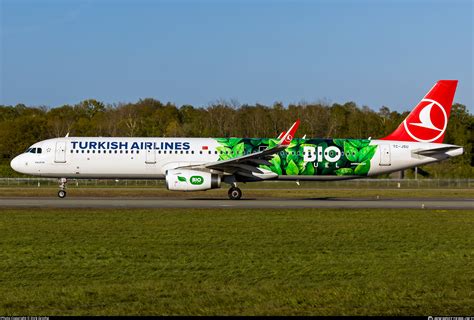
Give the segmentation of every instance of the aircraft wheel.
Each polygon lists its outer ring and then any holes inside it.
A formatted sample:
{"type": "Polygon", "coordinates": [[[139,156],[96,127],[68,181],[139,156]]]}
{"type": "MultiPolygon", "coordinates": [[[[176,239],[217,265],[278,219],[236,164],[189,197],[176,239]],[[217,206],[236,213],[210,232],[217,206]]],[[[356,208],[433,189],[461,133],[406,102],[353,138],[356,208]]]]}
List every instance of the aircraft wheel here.
{"type": "Polygon", "coordinates": [[[65,198],[66,196],[66,191],[64,190],[59,190],[58,193],[58,197],[61,198],[65,198]]]}
{"type": "Polygon", "coordinates": [[[242,196],[242,191],[237,187],[231,187],[228,192],[229,199],[234,200],[239,200],[242,196]]]}

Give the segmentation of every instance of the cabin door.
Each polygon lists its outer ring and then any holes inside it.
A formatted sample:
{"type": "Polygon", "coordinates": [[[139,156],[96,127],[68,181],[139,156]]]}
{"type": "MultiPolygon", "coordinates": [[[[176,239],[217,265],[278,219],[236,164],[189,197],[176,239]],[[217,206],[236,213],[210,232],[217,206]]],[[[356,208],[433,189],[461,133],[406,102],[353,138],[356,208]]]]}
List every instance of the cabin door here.
{"type": "Polygon", "coordinates": [[[58,163],[65,163],[66,161],[66,141],[58,141],[60,142],[56,142],[55,157],[55,162],[58,163]]]}
{"type": "Polygon", "coordinates": [[[381,146],[380,144],[380,166],[390,166],[391,164],[391,156],[390,145],[386,144],[382,144],[381,146]]]}
{"type": "Polygon", "coordinates": [[[156,150],[154,149],[147,149],[146,152],[146,163],[149,164],[155,164],[156,162],[156,150]]]}

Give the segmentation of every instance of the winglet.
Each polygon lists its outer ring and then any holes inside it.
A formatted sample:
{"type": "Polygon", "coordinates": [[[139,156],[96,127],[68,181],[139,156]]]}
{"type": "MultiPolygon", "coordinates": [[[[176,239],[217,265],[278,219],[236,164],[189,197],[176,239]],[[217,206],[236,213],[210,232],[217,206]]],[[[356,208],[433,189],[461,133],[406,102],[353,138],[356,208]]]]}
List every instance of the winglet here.
{"type": "Polygon", "coordinates": [[[286,133],[286,131],[281,132],[278,136],[277,139],[281,139],[286,133]]]}
{"type": "Polygon", "coordinates": [[[279,144],[279,145],[286,146],[290,144],[299,126],[300,122],[299,118],[290,128],[281,138],[279,144]]]}

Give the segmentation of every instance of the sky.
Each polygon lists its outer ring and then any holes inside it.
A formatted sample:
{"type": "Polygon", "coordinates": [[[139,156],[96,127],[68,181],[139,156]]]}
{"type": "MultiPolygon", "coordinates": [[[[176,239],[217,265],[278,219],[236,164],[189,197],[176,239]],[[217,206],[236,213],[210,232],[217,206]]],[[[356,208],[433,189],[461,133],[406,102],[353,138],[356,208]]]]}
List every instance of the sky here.
{"type": "Polygon", "coordinates": [[[56,107],[92,98],[108,103],[132,102],[149,97],[179,105],[207,106],[218,101],[237,101],[241,104],[260,104],[312,102],[343,103],[350,101],[377,110],[383,105],[398,111],[410,110],[439,79],[459,79],[455,101],[467,105],[470,112],[474,112],[473,58],[474,0],[419,0],[301,1],[239,0],[176,1],[142,0],[0,0],[0,104],[11,105],[19,104],[56,107]]]}

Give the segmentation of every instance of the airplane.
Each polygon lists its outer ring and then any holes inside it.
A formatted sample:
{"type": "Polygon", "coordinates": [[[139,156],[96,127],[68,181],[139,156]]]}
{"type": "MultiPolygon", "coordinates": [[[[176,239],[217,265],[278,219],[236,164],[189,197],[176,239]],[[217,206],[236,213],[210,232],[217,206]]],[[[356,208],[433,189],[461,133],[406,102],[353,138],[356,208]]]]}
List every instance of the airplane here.
{"type": "Polygon", "coordinates": [[[59,187],[58,198],[65,198],[67,179],[165,179],[168,191],[201,191],[220,188],[223,183],[230,185],[228,195],[231,200],[239,200],[243,194],[237,183],[241,183],[269,180],[292,180],[297,182],[306,180],[329,181],[370,177],[402,170],[440,161],[463,154],[463,147],[443,143],[444,137],[458,80],[440,80],[435,84],[394,132],[382,139],[344,139],[294,138],[299,124],[299,120],[276,138],[175,138],[141,137],[134,138],[118,137],[68,137],[55,138],[37,142],[11,161],[11,167],[18,172],[30,175],[58,178],[59,187]]]}

